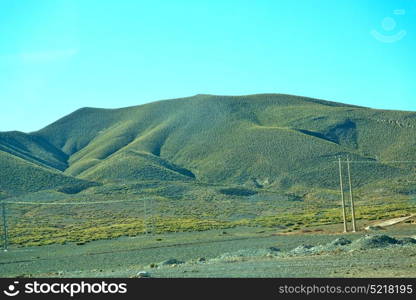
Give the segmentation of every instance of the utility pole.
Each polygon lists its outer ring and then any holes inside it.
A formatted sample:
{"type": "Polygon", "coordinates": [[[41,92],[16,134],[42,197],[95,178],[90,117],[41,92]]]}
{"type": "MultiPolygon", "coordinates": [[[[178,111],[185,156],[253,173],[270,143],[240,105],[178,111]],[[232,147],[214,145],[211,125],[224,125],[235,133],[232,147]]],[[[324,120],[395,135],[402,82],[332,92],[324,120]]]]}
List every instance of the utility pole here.
{"type": "Polygon", "coordinates": [[[143,202],[144,206],[144,222],[145,234],[153,234],[154,230],[154,223],[152,218],[153,206],[153,202],[152,198],[146,199],[148,198],[144,198],[143,202]]]}
{"type": "Polygon", "coordinates": [[[341,157],[339,157],[339,170],[340,184],[341,196],[342,208],[343,216],[344,232],[347,232],[346,212],[345,206],[344,193],[343,183],[342,172],[342,168],[341,157]]]}
{"type": "Polygon", "coordinates": [[[144,226],[145,234],[147,235],[148,230],[147,225],[147,211],[146,202],[146,198],[143,199],[144,211],[144,226]]]}
{"type": "Polygon", "coordinates": [[[349,183],[350,195],[351,214],[352,216],[352,231],[355,232],[356,232],[356,227],[355,214],[353,196],[353,192],[351,175],[350,166],[350,161],[348,156],[347,161],[347,166],[349,183]]]}
{"type": "Polygon", "coordinates": [[[3,239],[4,243],[3,247],[4,247],[3,249],[6,253],[8,250],[8,234],[7,221],[7,217],[6,206],[5,201],[2,201],[2,208],[3,226],[3,239]]]}
{"type": "Polygon", "coordinates": [[[149,222],[150,222],[149,226],[149,230],[150,234],[153,234],[154,232],[154,225],[153,212],[154,214],[153,200],[151,197],[149,200],[149,215],[150,213],[149,222]]]}

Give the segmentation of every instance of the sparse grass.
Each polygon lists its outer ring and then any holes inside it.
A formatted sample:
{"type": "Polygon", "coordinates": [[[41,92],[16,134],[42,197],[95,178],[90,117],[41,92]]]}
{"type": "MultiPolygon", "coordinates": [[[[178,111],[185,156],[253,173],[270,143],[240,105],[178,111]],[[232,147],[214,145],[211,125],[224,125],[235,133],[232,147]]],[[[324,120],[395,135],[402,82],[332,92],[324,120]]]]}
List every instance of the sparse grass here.
{"type": "MultiPolygon", "coordinates": [[[[249,195],[223,195],[224,187],[199,184],[197,189],[193,183],[173,182],[164,183],[148,182],[140,184],[97,186],[75,195],[57,193],[50,199],[62,198],[51,203],[72,203],[74,205],[8,204],[11,243],[20,246],[29,246],[71,242],[82,243],[102,239],[111,239],[123,236],[134,236],[141,235],[148,231],[155,233],[198,231],[239,227],[243,226],[248,227],[273,228],[285,231],[298,231],[322,225],[340,224],[342,220],[338,199],[331,204],[319,198],[310,198],[307,205],[303,200],[294,199],[294,195],[257,190],[249,195]],[[85,204],[100,199],[100,204],[85,204]],[[144,200],[146,203],[146,212],[147,218],[145,222],[144,200]]],[[[389,203],[383,199],[378,202],[373,199],[366,201],[361,200],[357,202],[356,211],[357,220],[374,220],[397,217],[416,213],[416,207],[404,197],[389,203]]],[[[35,197],[29,196],[11,199],[19,202],[44,203],[48,193],[42,193],[35,197]]],[[[227,189],[233,191],[233,186],[227,189]]],[[[322,192],[315,195],[325,194],[322,192]]]]}
{"type": "Polygon", "coordinates": [[[90,184],[90,182],[72,177],[66,176],[59,172],[45,167],[43,167],[7,153],[0,151],[0,189],[11,195],[61,187],[66,186],[76,186],[83,185],[85,186],[90,184]]]}
{"type": "MultiPolygon", "coordinates": [[[[140,180],[192,180],[194,176],[204,182],[216,182],[279,189],[288,189],[296,185],[334,189],[337,185],[337,170],[334,162],[339,155],[348,156],[355,160],[374,160],[376,156],[384,160],[416,160],[416,153],[412,150],[415,143],[416,114],[411,112],[383,111],[308,98],[276,94],[265,94],[234,97],[203,95],[169,101],[156,102],[140,106],[114,110],[86,108],[77,111],[39,131],[28,135],[20,133],[0,133],[0,151],[6,147],[14,156],[26,149],[24,158],[39,164],[43,163],[49,166],[60,164],[60,169],[66,169],[65,173],[92,181],[107,182],[132,182],[140,180]]],[[[365,164],[353,167],[355,187],[383,180],[409,176],[414,166],[390,164],[365,164]]],[[[41,183],[27,179],[26,190],[32,185],[46,188],[41,183]]]]}
{"type": "Polygon", "coordinates": [[[414,186],[416,165],[406,164],[375,163],[376,155],[383,160],[416,160],[415,143],[416,114],[411,112],[384,111],[288,95],[264,94],[234,97],[203,95],[114,110],[87,108],[81,109],[37,132],[29,134],[16,132],[0,133],[0,197],[16,196],[15,200],[46,202],[109,202],[96,205],[53,206],[47,205],[11,205],[10,224],[11,242],[20,245],[36,245],[71,242],[82,243],[98,239],[109,239],[124,235],[138,235],[145,232],[143,200],[148,199],[154,206],[149,214],[156,232],[194,231],[241,226],[278,227],[290,231],[301,230],[313,225],[340,223],[337,156],[348,156],[354,160],[365,160],[373,163],[352,165],[353,183],[357,205],[357,218],[373,220],[401,215],[414,211],[415,204],[409,200],[416,194],[414,186]]]}

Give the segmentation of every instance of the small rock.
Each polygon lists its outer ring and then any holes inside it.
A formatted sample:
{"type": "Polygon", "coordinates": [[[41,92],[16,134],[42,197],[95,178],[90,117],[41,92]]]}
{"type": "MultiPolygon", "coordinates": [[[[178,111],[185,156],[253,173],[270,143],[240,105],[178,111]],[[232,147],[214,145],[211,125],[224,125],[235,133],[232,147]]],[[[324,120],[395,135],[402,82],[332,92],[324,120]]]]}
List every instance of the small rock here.
{"type": "Polygon", "coordinates": [[[351,242],[351,241],[345,238],[341,237],[342,238],[338,238],[329,243],[330,246],[344,246],[352,243],[351,242]]]}
{"type": "Polygon", "coordinates": [[[381,248],[393,245],[398,245],[402,244],[402,242],[392,237],[385,235],[367,235],[365,236],[360,238],[351,243],[351,248],[353,249],[357,249],[362,250],[374,248],[381,248]]]}
{"type": "Polygon", "coordinates": [[[185,263],[182,261],[180,261],[174,258],[171,258],[167,260],[161,262],[160,265],[175,265],[181,264],[185,263]]]}
{"type": "Polygon", "coordinates": [[[367,231],[378,231],[383,230],[383,228],[379,226],[370,226],[372,225],[365,227],[364,229],[367,231]]]}
{"type": "Polygon", "coordinates": [[[136,276],[139,278],[148,278],[152,277],[149,275],[151,274],[145,271],[139,271],[136,276]]]}
{"type": "Polygon", "coordinates": [[[400,242],[404,244],[416,244],[416,239],[414,238],[408,237],[403,238],[399,239],[400,242]]]}
{"type": "Polygon", "coordinates": [[[311,245],[301,245],[297,247],[290,251],[290,253],[295,254],[308,254],[312,252],[314,247],[311,245]]]}
{"type": "Polygon", "coordinates": [[[273,252],[278,252],[281,250],[279,248],[273,246],[271,247],[270,247],[267,249],[273,252]]]}

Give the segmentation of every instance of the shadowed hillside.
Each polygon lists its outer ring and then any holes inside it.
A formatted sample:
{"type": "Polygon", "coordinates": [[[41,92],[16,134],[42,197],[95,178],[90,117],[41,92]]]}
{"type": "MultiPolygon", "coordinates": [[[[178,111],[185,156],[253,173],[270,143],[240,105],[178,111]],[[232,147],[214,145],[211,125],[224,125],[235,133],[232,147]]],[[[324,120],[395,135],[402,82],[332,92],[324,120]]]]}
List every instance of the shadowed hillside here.
{"type": "MultiPolygon", "coordinates": [[[[415,160],[416,127],[416,114],[412,112],[383,111],[308,98],[277,94],[263,94],[237,97],[229,96],[198,95],[193,97],[156,102],[139,106],[117,109],[105,109],[85,108],[76,111],[41,130],[30,134],[11,132],[0,134],[0,150],[40,166],[64,171],[65,175],[98,182],[126,182],[146,180],[192,181],[215,182],[251,185],[259,187],[286,188],[294,185],[332,187],[338,183],[334,173],[334,162],[338,156],[349,156],[355,160],[375,160],[377,156],[383,160],[415,160]]],[[[377,180],[406,175],[409,171],[393,165],[367,164],[356,170],[356,181],[368,183],[377,180]]]]}
{"type": "Polygon", "coordinates": [[[66,176],[60,172],[49,169],[24,160],[7,153],[0,152],[0,179],[1,177],[0,186],[0,192],[10,195],[27,192],[33,192],[46,189],[60,188],[71,186],[75,187],[78,186],[88,186],[89,182],[72,177],[66,176]]]}
{"type": "Polygon", "coordinates": [[[415,212],[415,164],[398,163],[390,161],[415,161],[416,129],[416,113],[377,110],[308,98],[276,94],[264,94],[238,97],[204,95],[156,102],[139,106],[117,109],[83,108],[34,133],[0,132],[0,199],[6,198],[11,224],[10,229],[11,243],[22,246],[74,242],[81,244],[93,240],[138,235],[150,230],[157,233],[177,231],[195,231],[243,226],[279,228],[288,232],[294,230],[307,230],[311,226],[337,224],[342,221],[339,206],[339,178],[337,161],[340,156],[358,162],[351,165],[357,221],[399,217],[415,212]]]}

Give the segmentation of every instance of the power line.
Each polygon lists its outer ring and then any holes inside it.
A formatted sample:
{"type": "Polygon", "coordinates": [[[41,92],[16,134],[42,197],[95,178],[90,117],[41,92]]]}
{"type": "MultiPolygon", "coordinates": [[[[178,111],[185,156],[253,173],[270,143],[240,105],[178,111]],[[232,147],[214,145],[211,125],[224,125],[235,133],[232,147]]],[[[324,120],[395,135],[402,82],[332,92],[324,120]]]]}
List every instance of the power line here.
{"type": "MultiPolygon", "coordinates": [[[[352,161],[351,159],[350,163],[375,163],[379,164],[396,163],[409,163],[416,164],[416,161],[361,161],[352,161]]],[[[342,163],[347,163],[347,161],[342,161],[342,163]]],[[[338,163],[338,161],[334,161],[334,163],[338,163]]]]}
{"type": "Polygon", "coordinates": [[[85,205],[104,204],[118,203],[131,202],[136,202],[139,200],[121,200],[117,201],[108,201],[88,202],[63,202],[59,203],[55,202],[34,202],[26,201],[8,201],[4,203],[11,204],[18,204],[27,205],[25,204],[34,205],[85,205]]]}

